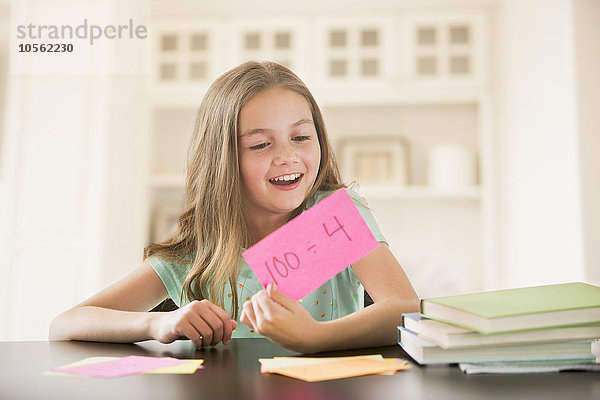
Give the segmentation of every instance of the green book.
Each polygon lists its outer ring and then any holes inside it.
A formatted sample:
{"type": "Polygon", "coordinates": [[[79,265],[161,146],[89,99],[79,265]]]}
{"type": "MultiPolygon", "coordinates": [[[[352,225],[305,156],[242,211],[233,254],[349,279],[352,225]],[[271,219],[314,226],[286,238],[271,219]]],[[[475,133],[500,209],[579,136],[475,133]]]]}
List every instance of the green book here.
{"type": "Polygon", "coordinates": [[[421,300],[421,312],[425,317],[468,329],[484,334],[501,333],[566,326],[572,326],[596,323],[600,322],[600,287],[584,283],[570,283],[511,289],[435,298],[421,300]]]}

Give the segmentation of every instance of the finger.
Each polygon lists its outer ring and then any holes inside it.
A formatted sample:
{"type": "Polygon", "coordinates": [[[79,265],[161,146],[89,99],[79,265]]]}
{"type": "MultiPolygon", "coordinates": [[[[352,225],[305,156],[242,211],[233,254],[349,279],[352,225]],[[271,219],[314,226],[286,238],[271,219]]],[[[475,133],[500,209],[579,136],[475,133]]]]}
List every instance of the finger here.
{"type": "Polygon", "coordinates": [[[208,346],[212,344],[214,334],[213,329],[207,322],[203,315],[194,315],[190,320],[191,325],[199,332],[200,332],[203,338],[202,343],[203,346],[208,346]]]}
{"type": "Polygon", "coordinates": [[[243,310],[242,314],[241,321],[252,329],[257,330],[255,329],[256,323],[256,318],[255,320],[254,310],[252,306],[252,302],[250,301],[246,301],[243,306],[243,310]]]}
{"type": "Polygon", "coordinates": [[[288,310],[269,296],[266,291],[260,291],[252,300],[256,303],[260,310],[260,314],[261,318],[257,317],[257,321],[259,324],[265,321],[274,321],[275,317],[279,314],[283,312],[289,312],[288,310]]]}
{"type": "Polygon", "coordinates": [[[193,324],[189,323],[188,322],[181,330],[181,334],[186,338],[192,341],[193,344],[195,348],[203,347],[202,346],[203,337],[201,333],[193,324]]]}
{"type": "Polygon", "coordinates": [[[264,325],[264,322],[267,317],[264,311],[260,305],[260,299],[266,295],[265,291],[260,291],[252,297],[251,303],[254,313],[256,323],[255,326],[259,331],[264,325]]]}
{"type": "Polygon", "coordinates": [[[256,323],[256,316],[255,316],[253,307],[251,301],[246,301],[244,304],[243,309],[243,313],[246,321],[246,325],[248,325],[253,329],[255,329],[256,323]]]}
{"type": "Polygon", "coordinates": [[[229,314],[222,308],[217,306],[212,303],[209,303],[214,313],[221,319],[222,323],[222,340],[224,344],[229,344],[232,334],[232,330],[236,328],[233,327],[232,320],[229,314]]]}
{"type": "Polygon", "coordinates": [[[287,296],[279,290],[275,284],[271,282],[268,285],[266,291],[269,297],[290,311],[299,306],[298,302],[294,300],[287,296]]]}
{"type": "Polygon", "coordinates": [[[202,314],[201,318],[208,326],[211,332],[210,339],[207,335],[203,335],[205,340],[203,341],[207,345],[214,346],[220,342],[223,337],[223,322],[212,310],[208,310],[208,312],[202,314]]]}

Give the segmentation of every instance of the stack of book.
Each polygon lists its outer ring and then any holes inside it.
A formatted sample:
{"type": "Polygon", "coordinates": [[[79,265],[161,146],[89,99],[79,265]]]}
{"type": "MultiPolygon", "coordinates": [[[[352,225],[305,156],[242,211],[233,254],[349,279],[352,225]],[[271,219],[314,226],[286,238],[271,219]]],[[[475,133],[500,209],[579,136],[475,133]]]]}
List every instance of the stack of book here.
{"type": "Polygon", "coordinates": [[[596,354],[597,343],[593,345],[594,340],[600,338],[600,287],[582,283],[561,284],[502,290],[421,300],[421,312],[402,315],[402,326],[398,327],[398,342],[409,355],[420,364],[441,364],[460,363],[462,370],[468,373],[495,372],[543,372],[550,368],[554,371],[570,369],[600,370],[600,354],[596,354]]]}

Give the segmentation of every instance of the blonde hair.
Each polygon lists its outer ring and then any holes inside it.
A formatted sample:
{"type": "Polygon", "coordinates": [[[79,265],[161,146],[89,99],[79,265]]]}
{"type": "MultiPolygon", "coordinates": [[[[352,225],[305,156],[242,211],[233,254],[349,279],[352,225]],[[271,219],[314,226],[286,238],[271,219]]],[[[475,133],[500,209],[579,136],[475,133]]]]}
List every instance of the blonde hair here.
{"type": "Polygon", "coordinates": [[[292,214],[290,219],[301,213],[307,202],[317,191],[338,189],[342,186],[339,171],[327,135],[321,111],[306,85],[288,68],[273,62],[246,62],[220,76],[209,88],[199,108],[188,152],[184,213],[179,217],[177,231],[165,241],[148,246],[145,250],[145,258],[153,255],[191,266],[184,283],[181,298],[182,304],[184,295],[190,300],[205,298],[218,305],[224,304],[225,289],[228,284],[232,294],[232,318],[237,318],[239,305],[236,284],[241,267],[240,259],[242,249],[253,245],[243,207],[243,195],[238,160],[238,119],[241,108],[256,94],[271,88],[283,88],[291,90],[303,96],[309,103],[321,150],[320,165],[315,182],[304,201],[292,214]]]}

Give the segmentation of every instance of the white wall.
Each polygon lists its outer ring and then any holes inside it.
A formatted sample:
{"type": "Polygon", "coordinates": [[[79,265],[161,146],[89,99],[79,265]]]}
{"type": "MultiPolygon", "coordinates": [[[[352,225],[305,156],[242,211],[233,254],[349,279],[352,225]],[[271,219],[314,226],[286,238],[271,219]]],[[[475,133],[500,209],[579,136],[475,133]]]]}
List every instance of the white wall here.
{"type": "Polygon", "coordinates": [[[600,1],[594,0],[576,0],[573,4],[573,9],[575,32],[575,45],[577,105],[577,119],[579,138],[581,197],[585,275],[586,281],[600,286],[600,156],[600,101],[600,1]]]}
{"type": "MultiPolygon", "coordinates": [[[[49,324],[53,317],[87,297],[141,263],[144,238],[138,233],[146,218],[143,197],[145,163],[144,131],[139,121],[139,86],[136,79],[123,72],[135,62],[145,62],[138,53],[120,54],[117,62],[111,48],[99,46],[77,54],[74,63],[64,54],[57,54],[48,62],[30,62],[33,55],[11,55],[11,67],[7,81],[6,121],[2,147],[0,177],[0,293],[0,340],[38,340],[46,338],[49,324]],[[82,68],[73,73],[70,68],[82,68]]],[[[12,2],[13,22],[36,18],[42,21],[60,21],[64,18],[79,21],[86,15],[115,18],[115,2],[88,2],[84,0],[57,3],[50,6],[43,1],[12,2]]]]}
{"type": "Polygon", "coordinates": [[[500,286],[518,286],[584,279],[578,145],[572,7],[572,0],[527,0],[502,0],[497,5],[496,46],[493,76],[496,104],[495,135],[498,178],[498,258],[500,286]]]}

